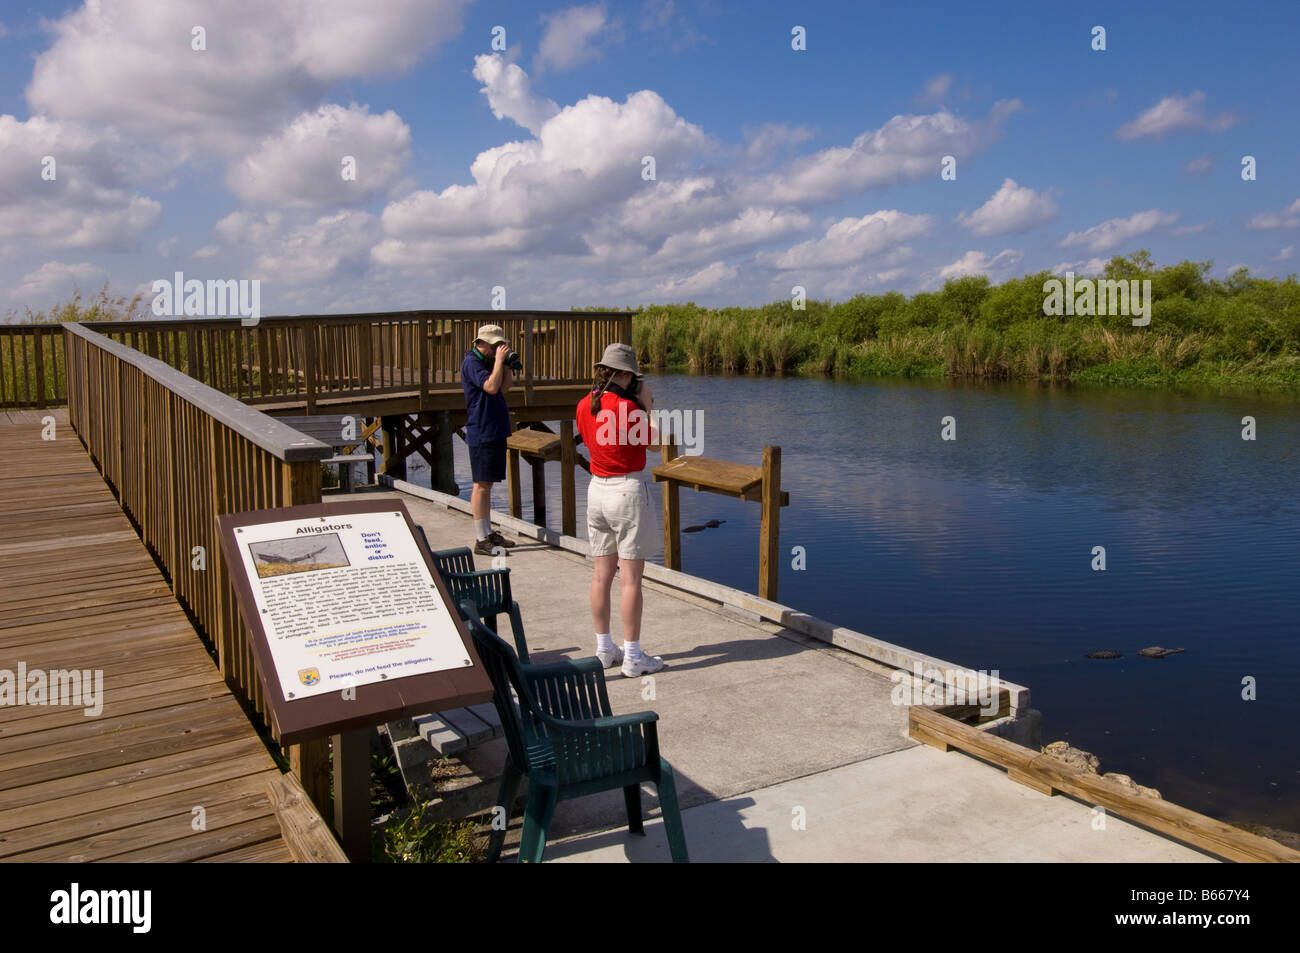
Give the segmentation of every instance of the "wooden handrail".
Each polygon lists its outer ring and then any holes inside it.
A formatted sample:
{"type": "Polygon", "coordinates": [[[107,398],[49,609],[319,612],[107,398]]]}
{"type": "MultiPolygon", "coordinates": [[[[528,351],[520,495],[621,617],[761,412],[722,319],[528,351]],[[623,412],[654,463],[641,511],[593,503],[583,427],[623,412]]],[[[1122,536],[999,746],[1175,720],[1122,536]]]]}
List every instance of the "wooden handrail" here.
{"type": "Polygon", "coordinates": [[[58,324],[37,324],[0,325],[0,408],[43,408],[65,404],[67,399],[66,372],[62,331],[58,324]]]}
{"type": "Polygon", "coordinates": [[[631,339],[631,312],[465,311],[420,311],[342,315],[264,317],[247,328],[239,318],[206,319],[197,318],[96,323],[95,329],[123,345],[149,355],[223,393],[252,404],[302,403],[310,414],[322,399],[367,399],[398,395],[418,399],[420,409],[431,409],[430,393],[458,385],[460,364],[481,323],[499,324],[520,352],[525,366],[519,380],[526,395],[545,385],[586,384],[606,344],[631,339]]]}
{"type": "MultiPolygon", "coordinates": [[[[266,723],[263,690],[254,665],[249,635],[239,614],[233,585],[218,544],[216,515],[321,502],[321,460],[333,454],[331,448],[191,378],[160,361],[111,340],[82,324],[62,324],[69,374],[68,415],[71,424],[169,580],[176,600],[192,614],[200,631],[216,646],[220,669],[233,694],[266,723]]],[[[318,807],[328,803],[328,754],[324,747],[296,746],[289,757],[318,807]]]]}

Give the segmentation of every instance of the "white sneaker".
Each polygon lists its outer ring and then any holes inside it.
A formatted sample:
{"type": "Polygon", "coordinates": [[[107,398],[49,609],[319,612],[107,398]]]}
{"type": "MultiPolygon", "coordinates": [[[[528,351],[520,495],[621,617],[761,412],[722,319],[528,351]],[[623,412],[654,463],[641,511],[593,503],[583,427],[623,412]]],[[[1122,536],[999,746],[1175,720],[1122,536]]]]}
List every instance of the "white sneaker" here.
{"type": "Polygon", "coordinates": [[[606,652],[602,651],[597,651],[595,656],[601,663],[604,668],[607,669],[617,666],[623,661],[624,657],[623,650],[616,645],[612,650],[606,652]]]}
{"type": "Polygon", "coordinates": [[[647,656],[643,653],[637,660],[625,660],[622,666],[622,675],[629,678],[658,672],[665,668],[665,664],[660,657],[647,656]]]}

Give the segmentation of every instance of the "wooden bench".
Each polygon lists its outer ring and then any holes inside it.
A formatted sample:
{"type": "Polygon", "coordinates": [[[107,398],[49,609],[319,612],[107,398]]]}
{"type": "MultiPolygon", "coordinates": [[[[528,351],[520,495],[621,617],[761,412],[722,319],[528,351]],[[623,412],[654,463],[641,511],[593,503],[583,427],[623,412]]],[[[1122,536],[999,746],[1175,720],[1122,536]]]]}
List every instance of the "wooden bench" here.
{"type": "Polygon", "coordinates": [[[561,421],[561,432],[557,434],[541,429],[518,429],[507,438],[507,478],[510,515],[519,518],[522,510],[519,462],[521,455],[530,463],[532,473],[534,524],[544,526],[546,522],[545,463],[549,461],[561,461],[562,533],[568,536],[576,536],[576,506],[575,469],[580,459],[576,452],[573,420],[561,421]]]}
{"type": "Polygon", "coordinates": [[[483,703],[478,705],[416,717],[412,721],[420,737],[442,756],[452,755],[503,734],[503,728],[493,703],[483,703]]]}
{"type": "Polygon", "coordinates": [[[759,502],[762,508],[760,533],[759,596],[764,599],[776,601],[779,558],[779,508],[789,505],[789,494],[781,489],[781,451],[779,447],[764,447],[762,467],[697,456],[679,456],[675,442],[670,435],[663,444],[663,462],[652,469],[654,482],[664,482],[664,567],[681,571],[680,525],[678,492],[681,487],[759,502]]]}
{"type": "Polygon", "coordinates": [[[367,485],[375,482],[375,466],[373,454],[367,443],[368,438],[380,428],[379,419],[365,426],[358,415],[323,414],[308,416],[287,416],[278,418],[281,422],[342,452],[319,462],[329,465],[341,465],[340,476],[340,488],[342,492],[352,492],[351,464],[365,465],[367,469],[367,485]],[[347,439],[342,437],[346,420],[351,420],[355,437],[347,439]],[[365,452],[351,452],[357,447],[366,447],[365,452]]]}

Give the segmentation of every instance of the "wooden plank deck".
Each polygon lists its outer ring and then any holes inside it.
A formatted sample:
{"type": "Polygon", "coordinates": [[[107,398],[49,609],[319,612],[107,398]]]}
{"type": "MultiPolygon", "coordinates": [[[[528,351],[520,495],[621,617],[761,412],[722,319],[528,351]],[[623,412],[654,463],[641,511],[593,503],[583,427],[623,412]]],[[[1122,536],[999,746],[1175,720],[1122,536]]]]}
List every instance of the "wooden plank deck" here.
{"type": "Polygon", "coordinates": [[[292,861],[266,787],[281,774],[153,562],[68,423],[66,409],[43,411],[0,411],[0,443],[7,460],[0,468],[0,512],[5,516],[0,541],[0,670],[98,669],[103,671],[102,713],[87,717],[83,705],[0,705],[0,861],[292,861]],[[47,414],[56,418],[57,440],[42,441],[40,420],[47,414]],[[197,808],[203,808],[205,829],[196,830],[197,808]]]}

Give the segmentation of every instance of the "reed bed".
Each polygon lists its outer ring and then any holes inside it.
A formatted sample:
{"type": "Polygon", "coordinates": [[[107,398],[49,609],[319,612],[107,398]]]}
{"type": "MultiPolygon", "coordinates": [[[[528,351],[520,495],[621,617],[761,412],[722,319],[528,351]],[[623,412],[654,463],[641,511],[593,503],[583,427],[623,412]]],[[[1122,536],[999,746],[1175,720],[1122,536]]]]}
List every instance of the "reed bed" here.
{"type": "Polygon", "coordinates": [[[634,319],[634,344],[649,367],[686,369],[702,373],[798,374],[843,377],[894,376],[991,380],[1082,381],[1145,385],[1227,383],[1289,388],[1300,387],[1300,284],[1293,275],[1284,280],[1258,279],[1239,269],[1224,282],[1207,278],[1210,263],[1185,262],[1158,270],[1143,253],[1112,260],[1105,277],[1150,279],[1152,283],[1151,321],[1147,326],[1132,326],[1131,315],[1057,316],[1043,314],[1045,272],[992,286],[984,276],[949,280],[939,291],[914,294],[859,295],[845,302],[808,301],[802,311],[783,301],[756,307],[703,308],[693,303],[644,306],[634,319]]]}

